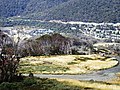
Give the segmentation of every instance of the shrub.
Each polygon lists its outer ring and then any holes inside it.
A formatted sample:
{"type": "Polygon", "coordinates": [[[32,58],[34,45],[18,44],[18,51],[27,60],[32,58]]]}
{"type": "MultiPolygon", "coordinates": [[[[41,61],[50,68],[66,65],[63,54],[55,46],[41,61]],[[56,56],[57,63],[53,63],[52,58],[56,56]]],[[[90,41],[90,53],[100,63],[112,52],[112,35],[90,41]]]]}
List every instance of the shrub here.
{"type": "Polygon", "coordinates": [[[19,90],[19,85],[18,87],[17,83],[14,83],[4,82],[0,84],[0,90],[19,90]]]}
{"type": "Polygon", "coordinates": [[[37,80],[33,78],[26,78],[23,82],[24,85],[26,86],[30,86],[36,84],[37,84],[37,80]]]}

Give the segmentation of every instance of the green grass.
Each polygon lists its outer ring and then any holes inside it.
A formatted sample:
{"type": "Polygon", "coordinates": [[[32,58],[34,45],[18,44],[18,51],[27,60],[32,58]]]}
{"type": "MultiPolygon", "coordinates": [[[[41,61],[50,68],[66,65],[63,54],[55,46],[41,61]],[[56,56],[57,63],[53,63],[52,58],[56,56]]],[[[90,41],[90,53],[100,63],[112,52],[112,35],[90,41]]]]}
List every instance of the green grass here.
{"type": "Polygon", "coordinates": [[[33,66],[35,65],[31,66],[30,65],[22,67],[19,69],[19,70],[24,73],[29,73],[29,71],[33,72],[34,73],[48,73],[46,72],[53,73],[60,72],[64,71],[64,72],[70,69],[67,67],[66,67],[55,65],[43,64],[45,65],[39,65],[33,66]]]}

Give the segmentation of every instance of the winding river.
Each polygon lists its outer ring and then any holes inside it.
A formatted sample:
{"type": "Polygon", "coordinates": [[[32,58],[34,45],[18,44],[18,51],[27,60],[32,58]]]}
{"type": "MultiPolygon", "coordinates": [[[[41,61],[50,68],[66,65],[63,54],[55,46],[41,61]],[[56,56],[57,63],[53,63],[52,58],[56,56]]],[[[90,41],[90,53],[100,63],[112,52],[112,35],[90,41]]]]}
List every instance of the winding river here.
{"type": "MultiPolygon", "coordinates": [[[[117,78],[116,73],[120,72],[120,64],[118,64],[118,65],[112,68],[104,70],[99,71],[95,71],[95,72],[89,74],[75,75],[52,75],[48,74],[50,75],[38,74],[34,74],[34,76],[42,78],[55,78],[68,79],[83,80],[90,80],[101,81],[105,81],[117,78]]],[[[118,57],[114,57],[120,62],[120,57],[116,56],[118,57]]]]}

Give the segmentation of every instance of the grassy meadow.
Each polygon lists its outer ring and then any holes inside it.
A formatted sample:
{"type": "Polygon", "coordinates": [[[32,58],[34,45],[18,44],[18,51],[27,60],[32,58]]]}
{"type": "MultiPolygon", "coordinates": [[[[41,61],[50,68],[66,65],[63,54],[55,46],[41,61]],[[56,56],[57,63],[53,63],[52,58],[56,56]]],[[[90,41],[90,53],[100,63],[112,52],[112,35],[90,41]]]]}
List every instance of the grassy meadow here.
{"type": "Polygon", "coordinates": [[[114,60],[111,58],[106,57],[102,57],[99,55],[62,55],[58,56],[46,56],[26,57],[21,59],[20,65],[19,72],[24,73],[29,73],[30,71],[37,74],[80,74],[89,73],[93,71],[105,69],[110,68],[118,64],[118,61],[114,60]]]}
{"type": "MultiPolygon", "coordinates": [[[[45,56],[25,57],[21,59],[20,64],[19,72],[24,73],[29,73],[30,70],[32,73],[43,74],[77,74],[90,73],[90,72],[103,69],[110,68],[118,64],[118,61],[113,58],[107,57],[102,57],[98,55],[62,55],[58,56],[45,56]]],[[[0,90],[120,90],[120,78],[119,78],[116,80],[109,81],[105,82],[97,81],[92,81],[94,80],[87,81],[68,79],[55,79],[41,78],[31,77],[33,78],[28,77],[24,77],[24,79],[20,82],[14,82],[10,83],[8,82],[4,82],[0,84],[0,90]]],[[[119,73],[118,74],[120,77],[119,73]]]]}

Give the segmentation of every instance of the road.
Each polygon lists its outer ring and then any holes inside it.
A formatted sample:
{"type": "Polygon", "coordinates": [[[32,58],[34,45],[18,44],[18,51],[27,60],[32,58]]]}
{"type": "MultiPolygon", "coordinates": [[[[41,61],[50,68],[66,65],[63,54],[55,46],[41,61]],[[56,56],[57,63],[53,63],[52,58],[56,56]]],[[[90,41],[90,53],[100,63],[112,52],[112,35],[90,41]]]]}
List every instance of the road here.
{"type": "MultiPolygon", "coordinates": [[[[105,81],[117,78],[116,73],[119,72],[120,72],[120,64],[118,64],[118,65],[112,68],[105,70],[97,71],[89,74],[75,75],[52,75],[48,74],[50,75],[38,74],[34,74],[34,76],[42,78],[55,78],[68,79],[83,80],[90,80],[101,81],[105,81]]],[[[120,62],[120,57],[116,56],[118,57],[116,57],[119,62],[120,62]]]]}

